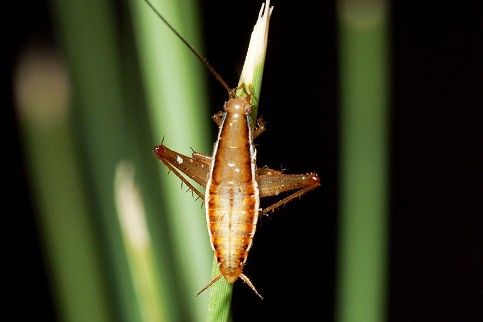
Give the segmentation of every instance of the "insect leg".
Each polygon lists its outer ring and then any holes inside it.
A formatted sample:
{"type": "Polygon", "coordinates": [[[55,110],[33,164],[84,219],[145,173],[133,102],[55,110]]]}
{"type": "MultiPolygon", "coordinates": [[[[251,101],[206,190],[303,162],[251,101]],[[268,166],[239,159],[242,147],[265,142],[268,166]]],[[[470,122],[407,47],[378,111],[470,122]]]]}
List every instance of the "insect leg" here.
{"type": "MultiPolygon", "coordinates": [[[[255,128],[252,133],[253,139],[257,138],[261,133],[265,131],[265,121],[261,118],[260,117],[257,121],[255,128]]],[[[214,114],[212,118],[219,128],[221,125],[224,112],[223,111],[217,112],[219,113],[214,114]]]]}
{"type": "Polygon", "coordinates": [[[303,174],[284,174],[280,171],[266,168],[259,168],[257,171],[257,180],[261,197],[275,196],[281,193],[293,190],[296,190],[294,192],[277,202],[266,208],[260,210],[260,214],[266,214],[304,194],[320,186],[320,180],[317,174],[313,173],[303,174]]]}
{"type": "Polygon", "coordinates": [[[192,179],[203,187],[205,187],[207,183],[209,171],[209,164],[202,160],[204,156],[197,153],[193,153],[193,158],[183,155],[172,150],[161,144],[154,148],[153,153],[161,162],[167,166],[169,170],[176,174],[181,180],[185,184],[201,198],[203,199],[204,195],[189,182],[182,174],[183,174],[192,179]]]}
{"type": "Polygon", "coordinates": [[[198,163],[203,164],[209,167],[211,166],[211,162],[212,160],[211,156],[209,156],[199,153],[193,151],[192,156],[193,160],[198,163]]]}
{"type": "Polygon", "coordinates": [[[257,123],[254,130],[253,131],[252,135],[254,140],[255,139],[260,135],[260,134],[264,132],[266,128],[265,127],[265,121],[261,118],[260,117],[257,121],[257,123]]]}
{"type": "Polygon", "coordinates": [[[218,127],[220,127],[222,123],[222,120],[224,112],[222,111],[220,111],[215,114],[214,114],[212,118],[215,123],[216,123],[218,127]]]}

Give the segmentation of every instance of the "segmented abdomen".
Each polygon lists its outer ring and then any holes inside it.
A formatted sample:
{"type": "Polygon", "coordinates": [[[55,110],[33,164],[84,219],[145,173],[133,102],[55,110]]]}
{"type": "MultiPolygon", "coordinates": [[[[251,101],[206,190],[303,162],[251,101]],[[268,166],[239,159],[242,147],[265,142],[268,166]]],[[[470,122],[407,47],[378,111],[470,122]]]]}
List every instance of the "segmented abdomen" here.
{"type": "Polygon", "coordinates": [[[256,227],[258,208],[257,196],[253,189],[247,189],[244,191],[238,191],[232,188],[212,186],[213,193],[210,193],[210,197],[207,205],[208,209],[208,223],[214,252],[222,274],[227,280],[231,282],[236,280],[243,270],[243,265],[247,259],[248,251],[251,246],[256,227]]]}

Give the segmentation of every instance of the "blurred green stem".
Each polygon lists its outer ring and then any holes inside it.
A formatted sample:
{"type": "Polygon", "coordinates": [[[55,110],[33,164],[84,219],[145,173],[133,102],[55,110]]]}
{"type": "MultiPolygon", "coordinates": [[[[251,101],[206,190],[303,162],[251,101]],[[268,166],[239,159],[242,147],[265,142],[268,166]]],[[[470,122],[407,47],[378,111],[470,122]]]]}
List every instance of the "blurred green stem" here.
{"type": "MultiPolygon", "coordinates": [[[[130,0],[129,4],[131,9],[134,33],[142,77],[141,79],[146,99],[150,124],[154,138],[153,145],[159,144],[164,136],[165,143],[180,153],[187,154],[191,147],[203,153],[209,151],[211,143],[210,125],[206,92],[202,71],[203,67],[190,52],[144,1],[138,0],[130,0]]],[[[157,161],[162,193],[157,202],[162,205],[166,227],[173,239],[171,244],[174,257],[173,263],[165,263],[174,266],[176,276],[170,276],[170,285],[176,288],[180,296],[180,302],[184,309],[185,318],[194,321],[202,321],[206,315],[207,297],[194,298],[195,294],[204,284],[209,276],[212,253],[210,249],[205,219],[200,204],[179,188],[181,183],[175,175],[166,176],[166,168],[151,155],[153,164],[157,161]]],[[[158,0],[151,1],[154,6],[192,46],[200,50],[199,32],[196,1],[186,1],[158,0]]]]}
{"type": "Polygon", "coordinates": [[[159,269],[156,265],[155,257],[144,209],[144,203],[137,185],[134,180],[134,169],[132,164],[126,161],[122,161],[117,167],[115,179],[115,191],[116,206],[121,229],[135,291],[143,322],[157,322],[168,321],[167,316],[167,312],[162,304],[164,299],[160,292],[157,272],[159,269]]]}
{"type": "Polygon", "coordinates": [[[42,240],[42,251],[48,265],[48,275],[52,288],[56,312],[59,319],[68,322],[81,322],[85,321],[100,322],[112,321],[112,313],[109,305],[107,285],[103,275],[102,257],[92,215],[90,212],[88,198],[82,180],[79,161],[73,136],[69,99],[70,90],[67,78],[67,72],[59,57],[43,49],[32,49],[20,62],[16,82],[17,101],[19,110],[19,122],[21,126],[24,152],[27,160],[29,180],[42,240]]]}
{"type": "Polygon", "coordinates": [[[341,155],[340,163],[341,215],[340,219],[337,299],[336,320],[340,322],[375,322],[384,320],[387,276],[387,222],[388,200],[388,99],[389,92],[388,77],[388,10],[387,3],[381,0],[347,0],[338,2],[339,34],[341,121],[340,133],[341,155]]]}
{"type": "Polygon", "coordinates": [[[113,192],[115,169],[120,160],[125,159],[129,153],[129,139],[131,135],[125,113],[121,54],[114,9],[111,2],[106,0],[51,0],[66,59],[70,65],[70,76],[73,86],[73,112],[78,137],[76,150],[82,157],[85,183],[91,193],[90,197],[91,207],[96,217],[103,243],[104,259],[109,271],[105,277],[111,288],[111,297],[110,307],[116,308],[117,320],[133,322],[141,320],[141,315],[137,302],[117,218],[113,192]]]}

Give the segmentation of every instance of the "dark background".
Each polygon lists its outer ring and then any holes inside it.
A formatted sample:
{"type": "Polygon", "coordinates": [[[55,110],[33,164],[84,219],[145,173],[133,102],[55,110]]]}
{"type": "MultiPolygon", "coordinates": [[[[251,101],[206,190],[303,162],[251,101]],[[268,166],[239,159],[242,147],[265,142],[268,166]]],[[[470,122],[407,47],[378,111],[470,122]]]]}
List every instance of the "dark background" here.
{"type": "MultiPolygon", "coordinates": [[[[482,282],[481,270],[482,158],[482,24],[476,1],[429,2],[392,1],[391,6],[391,155],[389,273],[387,321],[481,321],[482,282]]],[[[267,122],[268,131],[258,140],[259,164],[298,172],[315,170],[320,174],[323,187],[277,212],[273,217],[261,219],[246,271],[266,299],[262,303],[240,282],[235,287],[233,306],[235,321],[270,320],[333,321],[335,264],[336,258],[338,152],[337,45],[335,2],[272,1],[275,9],[271,25],[260,112],[267,122]]],[[[55,43],[56,34],[46,1],[9,2],[14,7],[2,9],[2,72],[2,127],[7,133],[2,155],[7,158],[7,211],[3,212],[2,233],[7,250],[2,257],[5,281],[2,293],[12,311],[27,310],[39,320],[55,320],[55,314],[41,254],[18,136],[11,87],[12,71],[19,53],[27,41],[34,39],[55,43]]],[[[237,82],[254,18],[261,1],[227,3],[220,1],[203,1],[205,55],[231,85],[237,82]]],[[[220,109],[226,93],[213,81],[211,91],[214,112],[220,109]]]]}

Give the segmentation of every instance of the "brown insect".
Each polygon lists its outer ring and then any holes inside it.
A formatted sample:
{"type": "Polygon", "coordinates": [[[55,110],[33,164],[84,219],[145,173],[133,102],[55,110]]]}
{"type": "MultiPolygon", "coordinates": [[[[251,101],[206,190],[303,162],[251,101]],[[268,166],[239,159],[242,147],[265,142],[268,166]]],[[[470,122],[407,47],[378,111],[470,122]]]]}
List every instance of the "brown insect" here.
{"type": "MultiPolygon", "coordinates": [[[[261,299],[262,297],[243,271],[255,232],[257,221],[259,216],[270,212],[320,185],[319,177],[316,173],[298,174],[285,174],[280,171],[256,166],[256,151],[253,140],[265,130],[263,122],[259,121],[254,125],[250,116],[252,109],[252,93],[247,93],[247,97],[235,97],[236,89],[230,89],[212,67],[208,65],[210,70],[228,91],[230,99],[224,103],[223,111],[212,116],[219,129],[212,157],[195,152],[189,157],[169,149],[163,144],[156,146],[153,153],[165,166],[175,174],[200,198],[205,201],[206,218],[211,242],[220,272],[198,294],[210,287],[223,276],[229,283],[233,283],[240,277],[261,299]],[[260,208],[260,198],[273,196],[290,191],[290,194],[266,208],[260,208]],[[200,192],[186,177],[190,178],[205,188],[205,193],[200,192]]],[[[206,65],[207,61],[193,49],[151,5],[157,14],[206,65]]]]}

